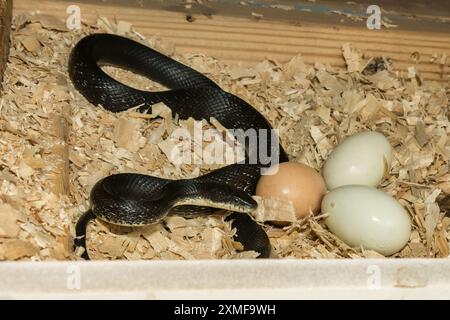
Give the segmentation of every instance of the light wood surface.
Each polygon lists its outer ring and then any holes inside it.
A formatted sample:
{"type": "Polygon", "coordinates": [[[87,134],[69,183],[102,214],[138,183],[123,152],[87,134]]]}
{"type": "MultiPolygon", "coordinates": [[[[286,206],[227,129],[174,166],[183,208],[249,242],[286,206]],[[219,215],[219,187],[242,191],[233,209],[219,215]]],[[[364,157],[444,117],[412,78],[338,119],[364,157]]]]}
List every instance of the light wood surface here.
{"type": "MultiPolygon", "coordinates": [[[[312,23],[296,25],[282,21],[267,21],[263,19],[257,20],[251,17],[214,16],[196,15],[194,22],[187,22],[185,13],[161,10],[113,5],[100,1],[93,3],[78,3],[83,21],[92,23],[99,16],[104,16],[117,21],[122,20],[132,23],[137,31],[148,37],[158,34],[162,38],[172,42],[180,52],[196,52],[204,53],[229,62],[253,63],[268,58],[284,63],[300,52],[307,63],[323,62],[336,67],[345,67],[341,52],[341,46],[348,41],[364,52],[367,57],[385,56],[394,60],[394,68],[404,71],[410,66],[415,66],[422,78],[443,81],[450,81],[450,33],[442,32],[428,32],[390,29],[370,30],[365,27],[365,22],[361,22],[361,27],[312,23]],[[444,54],[444,64],[430,62],[434,54],[440,59],[444,54]],[[410,58],[415,51],[420,54],[418,62],[410,58]]],[[[37,7],[36,1],[24,0],[15,0],[14,5],[14,15],[38,10],[43,15],[58,18],[62,23],[67,16],[66,11],[67,6],[76,2],[40,0],[37,7]]]]}

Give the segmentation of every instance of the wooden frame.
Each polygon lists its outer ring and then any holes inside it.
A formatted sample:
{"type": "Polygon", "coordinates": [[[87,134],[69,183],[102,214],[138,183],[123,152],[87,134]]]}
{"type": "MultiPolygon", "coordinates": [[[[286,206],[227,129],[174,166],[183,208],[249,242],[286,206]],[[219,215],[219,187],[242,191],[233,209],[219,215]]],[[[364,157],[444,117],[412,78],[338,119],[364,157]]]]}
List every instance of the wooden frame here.
{"type": "MultiPolygon", "coordinates": [[[[394,61],[394,68],[406,72],[407,67],[414,65],[422,78],[426,80],[448,81],[450,76],[450,31],[450,17],[440,16],[445,13],[437,5],[429,4],[422,16],[418,8],[410,13],[392,10],[388,2],[382,9],[394,20],[390,27],[377,30],[369,30],[366,26],[366,20],[359,15],[350,15],[343,9],[334,13],[320,11],[334,9],[331,5],[325,9],[318,7],[317,12],[314,6],[287,11],[287,7],[270,7],[270,1],[253,1],[253,7],[248,4],[244,6],[238,2],[221,3],[208,2],[208,6],[199,6],[193,5],[177,6],[175,1],[166,1],[134,2],[118,0],[105,2],[101,1],[83,1],[79,2],[51,0],[40,1],[37,9],[35,1],[25,0],[15,0],[14,5],[14,14],[34,12],[65,27],[66,10],[69,5],[76,5],[80,8],[82,21],[93,22],[99,16],[104,16],[111,20],[131,22],[136,29],[148,38],[156,34],[174,44],[179,52],[197,52],[211,55],[228,62],[253,63],[267,58],[283,62],[287,61],[298,53],[302,54],[306,63],[323,62],[335,67],[344,67],[345,63],[342,57],[342,44],[349,42],[366,53],[367,58],[382,56],[390,58],[394,61]],[[397,20],[402,23],[396,27],[392,26],[397,20]]],[[[339,8],[346,1],[338,1],[335,8],[339,8]]],[[[408,5],[413,8],[417,1],[410,1],[408,5]]],[[[438,4],[445,5],[445,1],[434,1],[438,4]]],[[[296,0],[288,3],[301,3],[296,0]]]]}

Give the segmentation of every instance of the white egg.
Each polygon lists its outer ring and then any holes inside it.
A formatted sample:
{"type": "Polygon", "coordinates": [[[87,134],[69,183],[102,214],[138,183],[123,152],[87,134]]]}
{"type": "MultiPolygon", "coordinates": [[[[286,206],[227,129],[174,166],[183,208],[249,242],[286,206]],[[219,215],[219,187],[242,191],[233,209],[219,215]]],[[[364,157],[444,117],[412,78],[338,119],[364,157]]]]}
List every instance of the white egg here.
{"type": "Polygon", "coordinates": [[[372,131],[367,131],[352,135],[344,139],[331,153],[325,162],[323,169],[323,176],[329,190],[344,185],[359,184],[357,185],[377,186],[382,180],[384,175],[390,168],[392,157],[392,148],[385,136],[380,133],[372,131]]]}
{"type": "Polygon", "coordinates": [[[326,225],[336,236],[349,245],[354,247],[361,246],[366,249],[374,250],[386,256],[391,255],[401,250],[410,239],[411,231],[411,220],[408,213],[395,199],[379,190],[371,187],[359,185],[347,185],[335,189],[329,192],[322,200],[322,213],[328,213],[329,215],[325,221],[326,225]]]}

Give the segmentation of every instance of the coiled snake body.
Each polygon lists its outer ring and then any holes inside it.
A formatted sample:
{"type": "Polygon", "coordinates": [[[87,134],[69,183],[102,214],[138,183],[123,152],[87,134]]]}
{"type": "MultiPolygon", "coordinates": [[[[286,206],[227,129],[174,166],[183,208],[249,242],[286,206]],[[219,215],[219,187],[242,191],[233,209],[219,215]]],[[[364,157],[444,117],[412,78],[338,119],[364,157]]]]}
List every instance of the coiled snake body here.
{"type": "MultiPolygon", "coordinates": [[[[76,89],[90,102],[113,112],[118,112],[141,105],[140,111],[145,112],[151,109],[152,105],[161,102],[165,103],[179,119],[187,119],[191,117],[197,120],[215,118],[227,129],[263,129],[270,130],[271,126],[263,116],[245,101],[221,89],[210,79],[196,71],[142,44],[126,38],[109,34],[92,34],[81,39],[72,50],[69,61],[69,75],[76,89]],[[143,75],[171,89],[160,92],[142,91],[128,86],[114,79],[101,70],[100,64],[114,65],[143,75]]],[[[165,179],[139,174],[117,174],[109,176],[96,183],[90,194],[90,210],[79,219],[76,228],[77,236],[76,245],[85,246],[86,222],[95,217],[114,224],[130,226],[140,226],[159,222],[168,214],[209,214],[218,211],[211,208],[235,211],[227,218],[233,220],[232,224],[237,230],[236,238],[243,244],[245,250],[254,250],[260,253],[260,257],[268,257],[270,250],[270,243],[264,230],[246,214],[256,208],[256,202],[252,199],[263,165],[258,161],[252,164],[240,163],[226,166],[197,178],[174,180],[165,179]]],[[[287,155],[280,145],[277,162],[288,161],[287,155]]],[[[263,142],[270,148],[271,139],[269,135],[263,142]]],[[[87,252],[83,257],[88,258],[87,252]]]]}

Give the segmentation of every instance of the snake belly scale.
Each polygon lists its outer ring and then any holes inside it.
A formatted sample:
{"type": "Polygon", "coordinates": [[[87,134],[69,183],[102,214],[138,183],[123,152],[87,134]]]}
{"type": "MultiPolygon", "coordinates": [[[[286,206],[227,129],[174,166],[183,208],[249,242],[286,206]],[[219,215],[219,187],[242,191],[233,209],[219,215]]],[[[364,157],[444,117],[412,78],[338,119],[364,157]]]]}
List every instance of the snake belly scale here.
{"type": "MultiPolygon", "coordinates": [[[[240,98],[221,89],[211,80],[197,71],[136,41],[112,34],[92,34],[81,39],[72,50],[69,60],[69,76],[76,89],[91,103],[96,106],[100,105],[111,112],[119,112],[141,105],[139,111],[148,112],[155,103],[164,102],[180,120],[191,117],[197,120],[216,118],[226,129],[271,129],[270,124],[257,110],[240,98]],[[124,84],[107,75],[100,67],[105,64],[120,67],[145,76],[170,89],[166,91],[152,92],[135,89],[124,84]]],[[[91,219],[97,218],[113,224],[128,226],[142,226],[159,222],[169,214],[177,214],[188,215],[217,213],[217,208],[233,212],[226,218],[232,220],[232,227],[237,229],[236,240],[241,242],[245,250],[253,250],[259,253],[262,258],[269,256],[271,247],[266,232],[247,214],[256,208],[257,204],[251,196],[255,193],[256,185],[264,165],[257,161],[251,164],[244,162],[226,166],[196,178],[173,180],[160,178],[142,174],[121,173],[106,177],[97,182],[90,193],[90,208],[79,220],[76,227],[76,245],[85,247],[86,226],[91,219]]],[[[287,156],[280,145],[276,163],[289,160],[287,156]]],[[[273,141],[266,136],[263,142],[268,145],[273,141]]],[[[82,257],[88,258],[87,250],[82,257]]]]}

